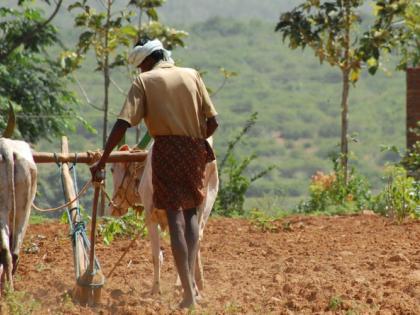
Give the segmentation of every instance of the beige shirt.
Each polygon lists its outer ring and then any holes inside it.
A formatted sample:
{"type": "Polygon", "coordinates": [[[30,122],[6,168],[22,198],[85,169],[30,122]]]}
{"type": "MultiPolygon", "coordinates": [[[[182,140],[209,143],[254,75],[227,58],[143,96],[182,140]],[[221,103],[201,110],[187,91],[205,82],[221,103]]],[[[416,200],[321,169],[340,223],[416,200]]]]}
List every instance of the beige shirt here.
{"type": "Polygon", "coordinates": [[[177,67],[167,62],[160,62],[150,71],[140,74],[134,81],[118,118],[127,121],[132,126],[138,125],[143,118],[149,132],[152,137],[164,135],[179,135],[205,139],[206,132],[206,119],[217,115],[216,111],[203,82],[199,74],[196,70],[188,68],[177,67]]]}

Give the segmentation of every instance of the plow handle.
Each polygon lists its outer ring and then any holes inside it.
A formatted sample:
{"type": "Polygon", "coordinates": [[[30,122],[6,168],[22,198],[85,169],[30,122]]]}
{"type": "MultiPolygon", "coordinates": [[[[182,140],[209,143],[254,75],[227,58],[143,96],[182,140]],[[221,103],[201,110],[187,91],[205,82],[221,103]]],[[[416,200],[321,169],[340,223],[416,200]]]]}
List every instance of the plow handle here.
{"type": "Polygon", "coordinates": [[[101,183],[97,182],[94,182],[94,188],[95,186],[94,195],[92,213],[91,231],[90,244],[89,270],[92,275],[94,272],[95,246],[96,233],[96,229],[97,209],[101,183]]]}

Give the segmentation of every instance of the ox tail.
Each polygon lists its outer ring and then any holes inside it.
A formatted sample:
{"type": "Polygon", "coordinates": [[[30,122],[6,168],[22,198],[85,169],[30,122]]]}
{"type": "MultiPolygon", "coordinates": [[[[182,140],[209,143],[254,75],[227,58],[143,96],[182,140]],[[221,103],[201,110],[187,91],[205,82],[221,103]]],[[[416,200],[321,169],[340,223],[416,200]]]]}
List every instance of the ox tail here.
{"type": "Polygon", "coordinates": [[[2,136],[6,138],[10,138],[13,136],[14,130],[16,126],[16,117],[12,103],[9,100],[9,114],[6,128],[4,131],[2,136]]]}

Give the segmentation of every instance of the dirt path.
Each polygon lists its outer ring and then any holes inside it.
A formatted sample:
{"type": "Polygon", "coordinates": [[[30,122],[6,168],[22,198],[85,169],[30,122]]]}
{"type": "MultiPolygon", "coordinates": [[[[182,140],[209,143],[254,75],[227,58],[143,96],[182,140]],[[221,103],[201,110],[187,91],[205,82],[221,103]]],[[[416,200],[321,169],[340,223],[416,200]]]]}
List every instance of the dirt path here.
{"type": "MultiPolygon", "coordinates": [[[[277,223],[278,231],[274,233],[264,233],[247,221],[236,219],[211,219],[206,230],[202,250],[206,282],[203,304],[197,309],[196,314],[378,314],[420,314],[420,222],[398,226],[382,217],[364,215],[345,217],[289,217],[277,223]]],[[[23,249],[28,253],[22,255],[15,288],[28,292],[39,304],[36,314],[183,314],[174,309],[181,297],[174,291],[175,273],[167,238],[163,243],[165,258],[162,275],[162,295],[156,298],[148,295],[152,279],[152,265],[149,242],[141,239],[126,257],[123,267],[118,268],[103,290],[102,305],[95,308],[84,308],[73,304],[66,292],[75,284],[70,243],[67,237],[67,226],[55,224],[30,226],[23,249]]],[[[105,273],[109,271],[129,242],[128,240],[117,240],[110,247],[98,246],[98,255],[105,273]]]]}

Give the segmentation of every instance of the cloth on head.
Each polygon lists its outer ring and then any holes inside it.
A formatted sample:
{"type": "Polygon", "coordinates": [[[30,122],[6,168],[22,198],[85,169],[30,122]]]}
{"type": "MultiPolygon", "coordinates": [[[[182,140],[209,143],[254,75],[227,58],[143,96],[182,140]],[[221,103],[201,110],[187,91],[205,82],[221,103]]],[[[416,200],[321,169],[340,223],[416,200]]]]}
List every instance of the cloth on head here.
{"type": "Polygon", "coordinates": [[[161,41],[157,39],[147,42],[145,45],[141,46],[139,45],[134,47],[133,51],[131,53],[128,58],[128,62],[136,67],[139,67],[140,65],[149,55],[158,50],[162,50],[164,55],[164,60],[173,64],[174,62],[172,58],[171,57],[171,51],[165,49],[161,41]]]}
{"type": "Polygon", "coordinates": [[[156,208],[171,210],[185,210],[197,207],[202,204],[206,193],[204,189],[204,179],[206,164],[216,159],[214,153],[207,140],[183,136],[157,136],[153,145],[152,164],[153,203],[156,208]]]}

